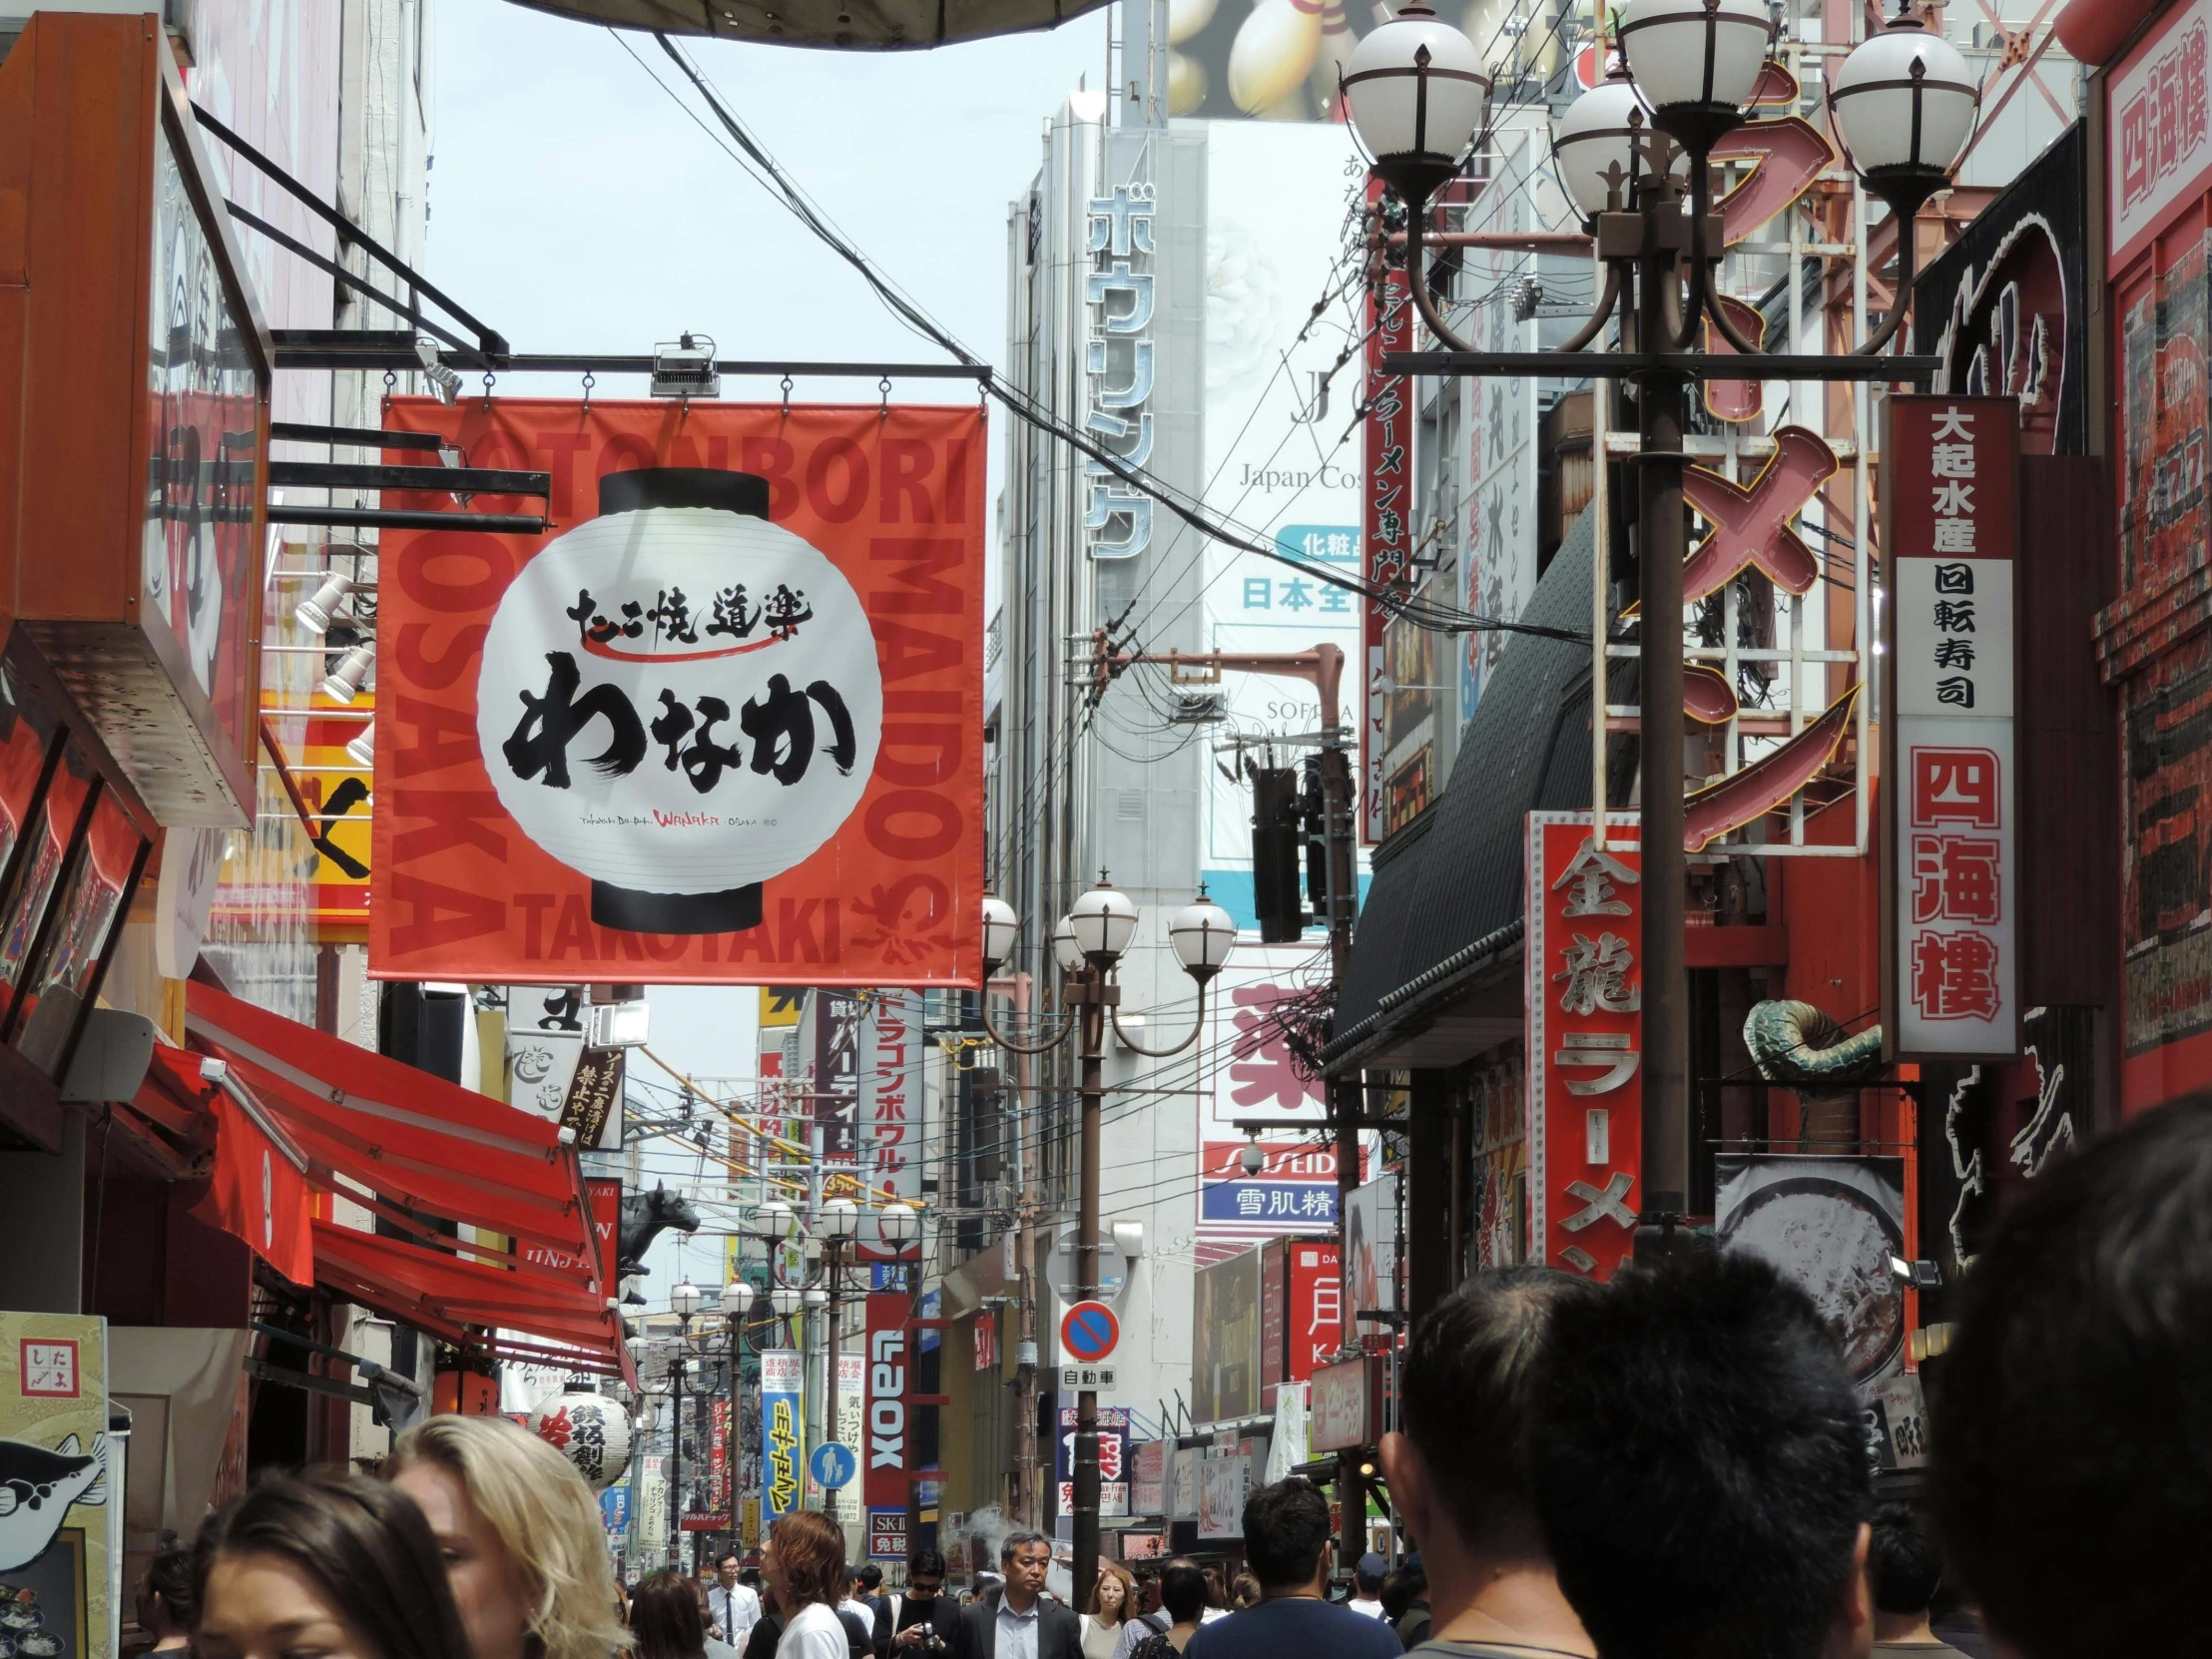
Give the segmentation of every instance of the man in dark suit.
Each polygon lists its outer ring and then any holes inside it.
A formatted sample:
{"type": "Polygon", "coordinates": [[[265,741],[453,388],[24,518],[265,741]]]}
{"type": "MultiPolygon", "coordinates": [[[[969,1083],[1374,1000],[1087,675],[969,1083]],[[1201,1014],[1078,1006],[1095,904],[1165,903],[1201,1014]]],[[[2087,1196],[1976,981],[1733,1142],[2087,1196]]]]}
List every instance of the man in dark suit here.
{"type": "Polygon", "coordinates": [[[1030,1530],[1009,1531],[1001,1544],[1000,1564],[1005,1580],[1003,1588],[989,1593],[962,1609],[950,1635],[951,1659],[1081,1659],[1081,1627],[1075,1612],[1042,1594],[1051,1560],[1050,1542],[1040,1533],[1030,1530]]]}

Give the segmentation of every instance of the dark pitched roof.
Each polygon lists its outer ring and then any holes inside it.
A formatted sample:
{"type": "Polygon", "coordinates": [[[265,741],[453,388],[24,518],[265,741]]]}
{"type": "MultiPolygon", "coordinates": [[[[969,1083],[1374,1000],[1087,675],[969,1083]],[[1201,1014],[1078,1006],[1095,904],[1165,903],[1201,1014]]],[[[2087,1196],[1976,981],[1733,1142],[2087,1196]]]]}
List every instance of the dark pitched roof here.
{"type": "MultiPolygon", "coordinates": [[[[1453,987],[1460,971],[1515,943],[1523,915],[1525,818],[1530,811],[1588,808],[1591,796],[1589,645],[1516,634],[1505,649],[1493,680],[1463,731],[1445,792],[1420,823],[1403,831],[1378,856],[1368,897],[1359,919],[1328,1056],[1343,1060],[1369,1045],[1377,1031],[1416,1021],[1453,987]]],[[[1562,541],[1520,620],[1586,632],[1592,615],[1593,515],[1586,511],[1562,541]]]]}

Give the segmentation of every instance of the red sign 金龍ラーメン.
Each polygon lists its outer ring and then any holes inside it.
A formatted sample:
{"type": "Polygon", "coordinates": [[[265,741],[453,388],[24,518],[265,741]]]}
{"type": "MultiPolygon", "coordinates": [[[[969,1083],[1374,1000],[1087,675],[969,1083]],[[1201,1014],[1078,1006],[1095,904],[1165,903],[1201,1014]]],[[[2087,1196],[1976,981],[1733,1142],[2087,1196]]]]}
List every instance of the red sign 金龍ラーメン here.
{"type": "Polygon", "coordinates": [[[963,408],[469,400],[392,399],[387,424],[457,443],[472,465],[550,473],[549,528],[541,538],[438,529],[388,533],[381,561],[370,947],[377,977],[521,982],[587,979],[888,985],[972,982],[980,968],[974,918],[981,888],[982,414],[963,408]]]}
{"type": "Polygon", "coordinates": [[[1607,844],[1597,846],[1589,813],[1532,813],[1528,818],[1526,965],[1530,1259],[1604,1279],[1630,1257],[1640,1200],[1643,954],[1641,861],[1635,820],[1609,814],[1607,844]]]}
{"type": "Polygon", "coordinates": [[[2012,399],[1894,395],[1887,404],[1883,543],[1892,568],[1887,622],[1886,829],[1885,1028],[1894,1058],[2007,1058],[2018,1049],[2017,844],[2013,730],[2017,419],[2012,399]]]}

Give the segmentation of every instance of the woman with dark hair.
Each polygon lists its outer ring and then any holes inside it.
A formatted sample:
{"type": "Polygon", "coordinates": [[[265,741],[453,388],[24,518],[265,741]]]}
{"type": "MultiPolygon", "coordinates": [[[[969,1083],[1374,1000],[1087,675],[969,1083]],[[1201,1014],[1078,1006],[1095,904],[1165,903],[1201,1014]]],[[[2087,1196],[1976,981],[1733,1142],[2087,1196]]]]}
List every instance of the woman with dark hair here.
{"type": "Polygon", "coordinates": [[[336,1471],[310,1470],[296,1476],[268,1478],[206,1521],[194,1550],[190,1592],[198,1611],[192,1646],[197,1659],[290,1659],[308,1651],[323,1659],[471,1659],[435,1536],[415,1503],[388,1485],[336,1471]]]}
{"type": "Polygon", "coordinates": [[[664,1569],[643,1579],[631,1598],[630,1629],[636,1640],[639,1659],[736,1659],[736,1649],[707,1635],[699,1588],[692,1579],[674,1570],[664,1569]]]}
{"type": "Polygon", "coordinates": [[[143,1632],[154,1639],[150,1652],[180,1652],[190,1647],[190,1633],[194,1620],[191,1551],[173,1546],[155,1557],[147,1566],[137,1606],[138,1622],[143,1632]]]}
{"type": "Polygon", "coordinates": [[[842,1529],[819,1512],[800,1510],[784,1516],[773,1527],[763,1553],[763,1573],[784,1612],[784,1624],[777,1648],[779,1659],[849,1659],[851,1641],[835,1610],[845,1588],[846,1574],[842,1529]]]}

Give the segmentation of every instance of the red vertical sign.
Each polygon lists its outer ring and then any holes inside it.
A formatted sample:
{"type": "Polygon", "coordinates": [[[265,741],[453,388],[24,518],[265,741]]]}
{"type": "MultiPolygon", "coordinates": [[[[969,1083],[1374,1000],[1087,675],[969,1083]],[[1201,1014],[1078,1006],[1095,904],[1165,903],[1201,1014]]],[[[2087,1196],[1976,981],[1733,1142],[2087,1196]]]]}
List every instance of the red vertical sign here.
{"type": "MultiPolygon", "coordinates": [[[[1364,462],[1363,567],[1371,590],[1410,591],[1411,581],[1412,396],[1408,379],[1382,373],[1383,353],[1411,349],[1413,328],[1404,270],[1387,266],[1382,225],[1382,195],[1380,181],[1370,180],[1368,213],[1377,230],[1375,259],[1385,266],[1370,282],[1363,407],[1364,462]]],[[[1385,608],[1371,597],[1364,604],[1360,833],[1369,844],[1382,839],[1383,823],[1382,742],[1385,608]]]]}
{"type": "Polygon", "coordinates": [[[907,1398],[910,1368],[909,1339],[906,1326],[910,1310],[909,1296],[901,1292],[873,1292],[866,1299],[865,1424],[862,1461],[865,1502],[870,1509],[906,1509],[911,1442],[907,1398]]]}
{"type": "Polygon", "coordinates": [[[1641,865],[1634,822],[1608,815],[1608,845],[1596,846],[1589,813],[1532,813],[1528,819],[1526,987],[1532,1259],[1603,1280],[1630,1257],[1640,1198],[1642,923],[1641,865]]]}
{"type": "Polygon", "coordinates": [[[1289,1329],[1288,1382],[1309,1382],[1316,1368],[1329,1362],[1339,1350],[1342,1328],[1342,1285],[1339,1248],[1336,1244],[1295,1241],[1289,1245],[1289,1329]]]}
{"type": "Polygon", "coordinates": [[[1997,1060],[2019,1052],[2018,850],[2014,740],[2014,607],[2018,418],[2014,399],[1893,394],[1886,408],[1883,547],[1892,564],[1887,615],[1885,757],[1885,1034],[1893,1057],[1997,1060]]]}

